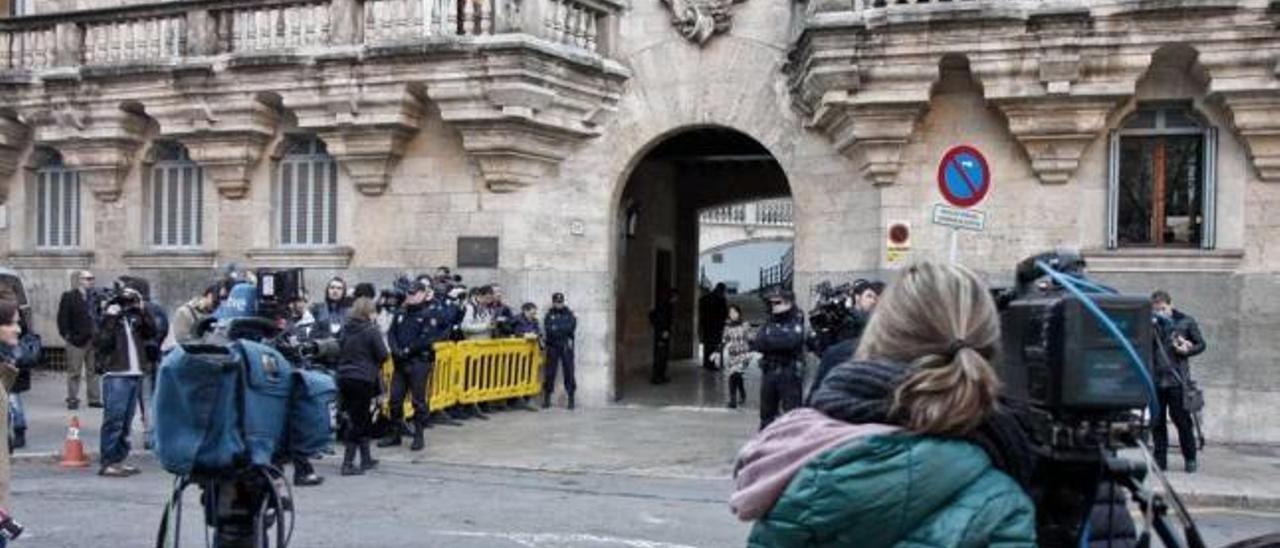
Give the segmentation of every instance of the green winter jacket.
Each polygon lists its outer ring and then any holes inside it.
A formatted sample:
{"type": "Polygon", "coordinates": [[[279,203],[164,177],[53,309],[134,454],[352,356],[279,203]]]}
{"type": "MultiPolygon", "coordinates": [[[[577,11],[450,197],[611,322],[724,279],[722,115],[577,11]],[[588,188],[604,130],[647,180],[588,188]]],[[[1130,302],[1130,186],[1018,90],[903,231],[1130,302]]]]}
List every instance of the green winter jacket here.
{"type": "Polygon", "coordinates": [[[880,547],[1012,547],[1035,546],[1035,513],[1031,500],[1013,479],[994,468],[982,448],[967,442],[902,433],[870,437],[831,450],[805,465],[789,484],[771,511],[755,524],[749,539],[750,548],[819,547],[875,548],[880,547]]]}

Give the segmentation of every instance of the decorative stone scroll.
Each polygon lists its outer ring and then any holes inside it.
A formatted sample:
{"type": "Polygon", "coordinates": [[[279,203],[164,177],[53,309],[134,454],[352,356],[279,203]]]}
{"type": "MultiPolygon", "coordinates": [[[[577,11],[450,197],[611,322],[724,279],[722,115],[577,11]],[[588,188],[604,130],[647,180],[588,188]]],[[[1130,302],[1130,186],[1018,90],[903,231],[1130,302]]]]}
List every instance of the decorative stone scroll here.
{"type": "Polygon", "coordinates": [[[1023,147],[1030,159],[1032,169],[1043,184],[1060,184],[1068,182],[1077,169],[1085,148],[1102,134],[1107,126],[1107,115],[1126,98],[1109,96],[1085,97],[1063,95],[1057,96],[991,100],[1007,117],[1010,131],[1023,147]]]}
{"type": "Polygon", "coordinates": [[[662,0],[672,12],[672,23],[683,37],[700,46],[705,45],[713,35],[727,32],[732,27],[732,6],[745,0],[662,0]]]}
{"type": "Polygon", "coordinates": [[[253,170],[261,159],[266,147],[276,133],[280,119],[279,105],[267,97],[241,93],[237,94],[190,98],[184,102],[158,107],[151,111],[160,124],[162,136],[176,139],[187,147],[192,160],[202,166],[222,196],[229,199],[240,199],[248,194],[253,170]]]}
{"type": "Polygon", "coordinates": [[[109,202],[117,200],[122,192],[123,182],[129,171],[136,154],[145,140],[150,120],[139,111],[123,107],[98,104],[91,112],[49,111],[38,112],[33,123],[36,142],[54,147],[62,154],[66,166],[78,170],[80,179],[100,201],[109,202]]]}
{"type": "Polygon", "coordinates": [[[1259,178],[1268,182],[1280,182],[1280,98],[1275,91],[1267,91],[1220,93],[1213,97],[1225,106],[1231,117],[1231,123],[1248,148],[1250,159],[1258,173],[1259,178]]]}

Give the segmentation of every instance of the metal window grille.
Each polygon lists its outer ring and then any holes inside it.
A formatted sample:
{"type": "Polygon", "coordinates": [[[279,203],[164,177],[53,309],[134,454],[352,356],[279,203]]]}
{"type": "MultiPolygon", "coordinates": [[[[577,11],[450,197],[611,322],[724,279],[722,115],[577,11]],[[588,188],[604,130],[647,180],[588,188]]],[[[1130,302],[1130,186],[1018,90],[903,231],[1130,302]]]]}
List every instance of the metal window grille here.
{"type": "Polygon", "coordinates": [[[337,240],[337,165],[325,148],[322,142],[314,138],[296,138],[288,147],[286,154],[280,163],[278,175],[278,225],[280,244],[286,246],[311,246],[334,245],[337,240]]]}
{"type": "Polygon", "coordinates": [[[36,215],[36,247],[47,249],[72,248],[80,245],[80,184],[78,173],[57,163],[37,169],[34,192],[36,215]]]}
{"type": "Polygon", "coordinates": [[[156,144],[160,149],[157,162],[153,166],[149,182],[151,243],[154,247],[171,248],[198,247],[202,245],[203,179],[203,169],[190,159],[185,148],[175,143],[156,144]]]}

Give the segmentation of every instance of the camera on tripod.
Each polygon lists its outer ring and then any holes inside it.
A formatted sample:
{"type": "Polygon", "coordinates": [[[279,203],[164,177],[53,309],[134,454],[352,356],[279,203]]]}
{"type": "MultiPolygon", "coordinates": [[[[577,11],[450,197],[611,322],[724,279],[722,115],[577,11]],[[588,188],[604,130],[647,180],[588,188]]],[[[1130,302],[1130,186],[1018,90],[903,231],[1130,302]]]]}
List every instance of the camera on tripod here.
{"type": "Polygon", "coordinates": [[[1141,510],[1155,520],[1155,531],[1167,546],[1204,546],[1193,521],[1165,481],[1169,501],[1144,486],[1150,463],[1120,457],[1118,450],[1142,447],[1146,430],[1141,410],[1159,411],[1151,378],[1153,343],[1152,309],[1149,297],[1122,294],[1086,279],[1084,259],[1075,251],[1056,251],[1029,257],[1017,265],[1014,288],[992,290],[1001,316],[1002,356],[998,369],[1007,398],[1027,404],[1023,421],[1039,460],[1031,491],[1037,508],[1038,538],[1042,547],[1077,546],[1091,534],[1089,517],[1103,484],[1111,486],[1106,495],[1121,488],[1130,491],[1141,510]],[[1172,508],[1183,523],[1184,539],[1177,538],[1165,513],[1172,508]]]}
{"type": "Polygon", "coordinates": [[[853,290],[859,283],[866,284],[866,280],[859,280],[852,284],[848,283],[834,286],[828,281],[820,282],[813,290],[817,297],[813,310],[810,314],[809,319],[813,334],[810,343],[810,349],[819,355],[828,347],[841,340],[843,333],[854,328],[849,301],[853,290]]]}

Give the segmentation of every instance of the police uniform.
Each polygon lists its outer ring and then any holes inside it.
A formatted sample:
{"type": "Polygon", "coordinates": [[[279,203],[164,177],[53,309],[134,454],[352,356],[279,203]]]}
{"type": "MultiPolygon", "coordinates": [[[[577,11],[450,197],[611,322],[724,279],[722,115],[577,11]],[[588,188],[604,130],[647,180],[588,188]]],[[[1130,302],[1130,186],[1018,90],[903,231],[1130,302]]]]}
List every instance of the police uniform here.
{"type": "Polygon", "coordinates": [[[759,329],[751,344],[752,350],[762,353],[761,366],[763,374],[760,397],[760,428],[762,429],[779,416],[799,406],[802,396],[801,364],[806,340],[804,314],[794,304],[789,311],[779,314],[770,313],[767,323],[759,329]]]}
{"type": "MultiPolygon", "coordinates": [[[[544,376],[543,391],[544,396],[543,407],[549,407],[553,392],[558,369],[563,368],[564,374],[564,387],[568,397],[568,408],[573,409],[575,405],[576,380],[574,370],[574,340],[576,328],[576,318],[571,309],[566,306],[559,308],[553,307],[547,313],[543,322],[545,331],[547,354],[547,365],[544,376]]],[[[553,301],[563,303],[563,296],[557,294],[553,301]]]]}
{"type": "MultiPolygon", "coordinates": [[[[410,396],[414,410],[415,442],[417,446],[429,413],[428,386],[434,364],[433,345],[448,329],[432,311],[427,302],[416,305],[407,305],[394,316],[388,334],[388,342],[394,358],[394,367],[392,379],[390,410],[393,425],[399,425],[403,417],[403,405],[406,391],[410,396]]],[[[397,428],[380,446],[399,444],[399,432],[397,428]]]]}

